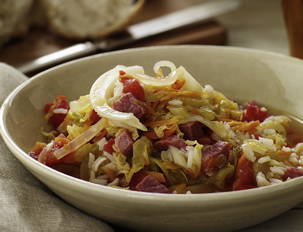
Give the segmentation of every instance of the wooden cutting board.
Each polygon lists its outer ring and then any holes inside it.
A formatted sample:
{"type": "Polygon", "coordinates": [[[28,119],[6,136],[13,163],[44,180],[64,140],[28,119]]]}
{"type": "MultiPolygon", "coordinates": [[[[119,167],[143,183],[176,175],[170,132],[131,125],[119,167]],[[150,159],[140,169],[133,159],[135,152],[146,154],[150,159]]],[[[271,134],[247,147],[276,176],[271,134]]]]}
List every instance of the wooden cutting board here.
{"type": "MultiPolygon", "coordinates": [[[[0,51],[0,61],[16,66],[31,60],[56,51],[76,43],[77,42],[58,37],[45,29],[35,28],[30,31],[24,38],[14,39],[4,46],[0,51]]],[[[201,44],[222,45],[227,43],[227,31],[225,27],[215,20],[210,20],[205,22],[182,29],[160,35],[144,40],[132,45],[131,47],[149,46],[153,45],[186,44],[201,44]]],[[[177,1],[173,0],[146,0],[145,4],[142,10],[132,22],[133,23],[141,22],[165,14],[188,7],[188,6],[202,2],[202,0],[177,1]]]]}

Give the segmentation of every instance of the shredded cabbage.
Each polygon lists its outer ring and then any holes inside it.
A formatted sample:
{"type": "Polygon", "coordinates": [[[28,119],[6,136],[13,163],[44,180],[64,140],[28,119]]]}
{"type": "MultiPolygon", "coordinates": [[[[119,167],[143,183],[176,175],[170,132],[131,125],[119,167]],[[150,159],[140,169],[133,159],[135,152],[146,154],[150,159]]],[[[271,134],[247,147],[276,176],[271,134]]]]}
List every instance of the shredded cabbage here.
{"type": "Polygon", "coordinates": [[[263,122],[258,126],[257,130],[261,133],[266,129],[273,129],[279,133],[285,136],[286,134],[286,129],[290,122],[290,120],[288,117],[284,116],[270,116],[263,122]]]}
{"type": "Polygon", "coordinates": [[[130,171],[130,167],[126,159],[126,156],[121,153],[115,153],[113,154],[114,160],[114,162],[119,173],[126,175],[124,176],[128,175],[129,171],[130,171]]]}
{"type": "Polygon", "coordinates": [[[152,145],[150,141],[144,136],[141,137],[141,138],[136,141],[133,145],[133,150],[132,165],[130,170],[126,175],[126,181],[129,183],[133,175],[134,174],[142,169],[145,165],[149,165],[150,163],[149,156],[151,153],[152,149],[152,145]]]}

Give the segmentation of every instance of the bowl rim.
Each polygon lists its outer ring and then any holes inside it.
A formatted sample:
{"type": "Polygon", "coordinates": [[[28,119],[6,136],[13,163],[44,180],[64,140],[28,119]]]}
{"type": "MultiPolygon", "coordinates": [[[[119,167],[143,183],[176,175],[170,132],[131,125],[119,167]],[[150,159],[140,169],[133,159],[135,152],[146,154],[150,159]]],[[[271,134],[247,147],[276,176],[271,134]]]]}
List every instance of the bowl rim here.
{"type": "Polygon", "coordinates": [[[39,79],[44,78],[44,75],[48,73],[86,60],[109,56],[113,54],[124,54],[124,53],[148,50],[177,49],[202,49],[221,50],[232,51],[263,56],[276,57],[303,64],[302,60],[281,54],[253,49],[234,47],[226,47],[207,45],[172,45],[168,46],[154,46],[148,47],[127,49],[99,54],[94,55],[74,60],[54,67],[44,71],[25,81],[9,94],[3,103],[0,109],[0,133],[4,141],[9,149],[20,162],[25,162],[32,167],[30,169],[36,170],[40,174],[47,175],[67,184],[73,185],[78,188],[84,188],[88,191],[92,191],[99,194],[104,194],[110,196],[114,199],[114,197],[122,198],[137,204],[139,199],[144,200],[144,202],[154,204],[156,199],[160,203],[164,201],[168,203],[172,203],[176,205],[187,206],[183,203],[191,204],[189,203],[197,204],[197,202],[206,203],[210,203],[212,199],[217,203],[219,202],[235,200],[244,200],[252,197],[262,198],[266,195],[271,197],[274,192],[282,194],[284,191],[298,185],[303,182],[303,177],[299,178],[295,178],[282,183],[246,190],[225,192],[192,194],[171,194],[151,193],[128,190],[99,185],[64,174],[43,164],[32,158],[15,143],[9,133],[5,122],[9,111],[9,107],[22,89],[39,79]]]}

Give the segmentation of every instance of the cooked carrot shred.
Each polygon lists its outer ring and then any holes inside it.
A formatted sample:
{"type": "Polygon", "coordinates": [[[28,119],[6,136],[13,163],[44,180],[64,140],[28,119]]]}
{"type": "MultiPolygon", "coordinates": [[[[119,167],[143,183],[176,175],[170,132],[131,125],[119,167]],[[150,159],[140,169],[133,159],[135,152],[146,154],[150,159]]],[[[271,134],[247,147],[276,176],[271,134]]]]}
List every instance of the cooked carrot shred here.
{"type": "Polygon", "coordinates": [[[164,130],[164,136],[167,137],[172,135],[176,132],[177,128],[176,124],[175,126],[174,124],[173,126],[169,128],[164,130]]]}
{"type": "Polygon", "coordinates": [[[146,126],[155,127],[159,126],[168,125],[177,124],[179,120],[175,117],[172,118],[167,120],[151,121],[145,123],[146,126]]]}
{"type": "MultiPolygon", "coordinates": [[[[177,128],[177,127],[178,126],[174,125],[170,128],[168,128],[164,130],[164,136],[167,137],[171,136],[172,135],[176,132],[177,128]]],[[[143,133],[145,134],[144,135],[148,138],[152,140],[155,140],[161,138],[156,135],[155,131],[148,131],[143,133]]]]}
{"type": "Polygon", "coordinates": [[[229,124],[232,128],[234,130],[241,132],[247,132],[251,134],[255,132],[256,131],[256,127],[260,125],[260,122],[258,121],[245,122],[231,121],[233,122],[229,122],[229,124]]]}
{"type": "Polygon", "coordinates": [[[186,97],[197,98],[201,96],[201,93],[199,92],[183,90],[179,90],[181,91],[173,91],[167,92],[167,94],[160,99],[162,101],[167,100],[178,97],[186,97]]]}
{"type": "Polygon", "coordinates": [[[145,136],[150,139],[153,140],[159,139],[159,138],[154,131],[146,131],[148,132],[144,132],[144,136],[145,136]]]}
{"type": "Polygon", "coordinates": [[[278,152],[277,150],[277,155],[280,156],[281,156],[284,157],[282,156],[286,157],[290,156],[292,152],[290,151],[279,150],[278,152]]]}
{"type": "Polygon", "coordinates": [[[185,82],[185,80],[183,79],[181,80],[177,80],[173,85],[172,83],[172,88],[175,89],[181,89],[185,82]]]}

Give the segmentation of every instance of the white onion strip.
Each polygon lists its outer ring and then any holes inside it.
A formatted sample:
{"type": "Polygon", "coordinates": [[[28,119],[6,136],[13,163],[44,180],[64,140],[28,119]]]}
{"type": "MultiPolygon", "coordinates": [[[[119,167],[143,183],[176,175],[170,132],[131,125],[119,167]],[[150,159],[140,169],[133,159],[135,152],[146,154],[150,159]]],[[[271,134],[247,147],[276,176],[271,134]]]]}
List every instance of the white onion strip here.
{"type": "Polygon", "coordinates": [[[75,138],[67,144],[54,152],[54,156],[58,159],[60,159],[72,152],[75,151],[95,137],[105,126],[105,119],[102,119],[97,122],[97,123],[93,125],[88,129],[75,138]]]}
{"type": "Polygon", "coordinates": [[[101,164],[107,160],[107,159],[108,158],[104,157],[101,156],[97,158],[92,165],[92,170],[95,172],[97,172],[98,169],[101,164]]]}
{"type": "Polygon", "coordinates": [[[112,121],[124,122],[128,126],[137,128],[141,130],[146,131],[146,127],[131,113],[120,112],[110,107],[107,103],[108,99],[112,96],[116,81],[119,81],[119,70],[124,70],[127,74],[129,69],[132,73],[133,72],[138,69],[139,74],[141,69],[136,66],[127,67],[123,66],[117,66],[117,67],[105,73],[98,78],[93,85],[90,91],[90,101],[92,106],[99,116],[104,117],[102,118],[107,118],[112,121]]]}
{"type": "Polygon", "coordinates": [[[107,100],[113,97],[116,84],[119,80],[120,75],[119,71],[123,71],[127,74],[138,80],[145,86],[158,87],[169,86],[175,83],[179,78],[185,79],[185,83],[182,89],[186,90],[199,91],[203,90],[202,86],[182,67],[176,68],[175,64],[169,61],[164,60],[156,63],[153,68],[154,71],[158,77],[149,76],[144,73],[143,67],[139,66],[130,66],[128,67],[119,65],[101,75],[94,83],[91,88],[89,96],[92,107],[96,111],[98,115],[104,118],[108,118],[112,123],[124,127],[133,127],[144,131],[148,130],[133,113],[120,112],[112,108],[107,100]],[[170,69],[170,73],[166,76],[163,75],[162,68],[166,67],[170,69]]]}
{"type": "Polygon", "coordinates": [[[160,87],[165,86],[169,86],[175,83],[178,78],[177,77],[176,70],[173,70],[168,76],[161,78],[157,78],[144,74],[132,74],[133,77],[138,80],[145,85],[149,86],[160,87]]]}
{"type": "Polygon", "coordinates": [[[38,161],[44,164],[46,163],[47,155],[48,153],[51,149],[54,143],[52,140],[50,143],[45,146],[41,152],[38,157],[38,161]]]}
{"type": "Polygon", "coordinates": [[[154,72],[157,76],[162,77],[163,77],[163,73],[161,68],[163,67],[167,67],[171,69],[171,73],[172,72],[177,69],[176,68],[175,64],[169,61],[163,60],[164,61],[160,61],[154,64],[153,69],[154,72]]]}

